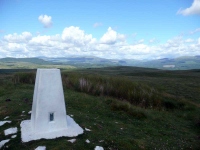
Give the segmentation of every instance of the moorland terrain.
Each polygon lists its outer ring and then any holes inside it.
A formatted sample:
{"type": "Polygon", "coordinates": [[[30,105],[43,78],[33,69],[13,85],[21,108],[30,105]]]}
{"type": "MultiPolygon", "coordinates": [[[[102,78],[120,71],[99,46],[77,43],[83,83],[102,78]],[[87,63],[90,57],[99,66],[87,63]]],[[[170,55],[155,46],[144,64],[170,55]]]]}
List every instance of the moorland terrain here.
{"type": "MultiPolygon", "coordinates": [[[[118,66],[95,68],[94,66],[89,68],[80,68],[69,65],[59,64],[46,64],[32,63],[33,67],[28,69],[20,66],[21,69],[12,68],[8,69],[0,69],[0,121],[9,120],[13,122],[0,126],[0,141],[7,139],[12,139],[1,148],[4,149],[19,149],[21,150],[34,149],[38,146],[43,145],[50,149],[93,149],[98,145],[104,147],[104,149],[163,149],[200,149],[199,141],[200,139],[200,70],[196,69],[190,70],[164,70],[147,68],[124,66],[118,66]],[[73,138],[63,137],[51,140],[42,139],[25,143],[21,142],[20,124],[22,120],[31,119],[28,113],[31,109],[33,97],[33,93],[36,71],[35,67],[54,68],[61,68],[67,114],[72,115],[74,119],[83,129],[87,128],[92,131],[84,131],[84,134],[78,136],[75,143],[71,143],[66,141],[73,138]],[[11,135],[4,136],[4,130],[12,127],[18,127],[17,138],[11,138],[11,135]],[[84,142],[88,139],[90,143],[84,142]],[[4,119],[7,115],[10,118],[4,119]]],[[[20,62],[26,65],[31,63],[20,62]]]]}

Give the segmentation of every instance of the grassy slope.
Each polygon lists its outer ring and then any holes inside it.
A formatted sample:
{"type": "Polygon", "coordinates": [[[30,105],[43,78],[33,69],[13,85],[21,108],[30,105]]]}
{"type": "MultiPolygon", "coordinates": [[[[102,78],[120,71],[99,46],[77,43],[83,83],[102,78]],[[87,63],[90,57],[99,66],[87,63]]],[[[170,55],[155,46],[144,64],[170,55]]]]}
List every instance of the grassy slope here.
{"type": "Polygon", "coordinates": [[[200,104],[200,70],[193,70],[173,71],[168,71],[155,69],[134,67],[109,67],[105,68],[99,68],[93,69],[81,70],[80,73],[93,74],[99,74],[113,76],[118,76],[125,77],[131,79],[134,83],[134,81],[147,84],[153,87],[154,87],[162,92],[170,94],[173,98],[173,96],[183,98],[189,101],[191,101],[197,104],[197,105],[200,104]]]}
{"type": "Polygon", "coordinates": [[[38,64],[30,62],[0,62],[0,68],[3,69],[29,69],[44,68],[55,68],[70,69],[75,69],[76,67],[68,65],[64,65],[50,64],[38,64]]]}
{"type": "MultiPolygon", "coordinates": [[[[176,109],[167,111],[162,111],[138,108],[146,114],[147,118],[145,119],[139,119],[132,116],[123,111],[114,111],[112,108],[112,103],[118,100],[108,97],[97,97],[64,88],[67,112],[69,114],[73,114],[76,122],[84,128],[88,128],[92,130],[91,132],[84,131],[84,134],[77,137],[77,141],[73,144],[67,142],[68,138],[60,138],[53,140],[39,140],[26,143],[21,143],[20,134],[18,130],[17,137],[6,144],[11,149],[33,149],[40,145],[46,145],[48,149],[94,149],[95,145],[100,145],[107,149],[191,149],[199,149],[199,142],[200,128],[198,124],[200,121],[199,99],[200,87],[200,71],[175,71],[177,72],[162,71],[151,69],[147,69],[124,67],[115,67],[113,68],[105,68],[82,70],[76,72],[76,73],[93,74],[102,74],[106,76],[116,76],[125,77],[135,81],[145,83],[158,89],[169,99],[185,101],[187,105],[183,110],[176,109]],[[86,138],[90,140],[90,144],[85,143],[86,138]],[[99,140],[105,140],[102,142],[99,140]]],[[[27,115],[27,111],[31,110],[31,105],[34,85],[26,84],[20,84],[14,85],[10,80],[13,75],[8,75],[0,74],[0,120],[7,116],[11,117],[7,120],[12,120],[12,124],[6,124],[0,127],[0,141],[11,136],[4,136],[3,130],[4,130],[10,127],[19,127],[21,120],[30,119],[30,115],[27,115]],[[10,98],[12,102],[5,102],[5,98],[10,98]],[[25,111],[26,116],[21,116],[21,111],[25,111]],[[26,97],[30,100],[27,102],[23,101],[26,97]]]]}

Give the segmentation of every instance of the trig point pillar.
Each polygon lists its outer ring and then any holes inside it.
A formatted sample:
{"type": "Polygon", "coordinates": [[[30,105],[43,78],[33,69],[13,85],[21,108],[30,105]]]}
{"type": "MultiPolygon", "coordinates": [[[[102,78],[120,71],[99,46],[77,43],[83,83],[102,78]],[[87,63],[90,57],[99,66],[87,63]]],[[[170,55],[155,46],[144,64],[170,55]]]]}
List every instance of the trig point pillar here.
{"type": "Polygon", "coordinates": [[[47,132],[61,129],[67,127],[66,114],[65,104],[64,97],[62,82],[61,78],[60,71],[59,69],[38,69],[37,72],[36,80],[33,99],[32,111],[31,115],[32,129],[36,132],[47,132]]]}
{"type": "Polygon", "coordinates": [[[66,112],[64,96],[62,83],[61,74],[59,69],[37,69],[36,79],[35,84],[33,100],[31,118],[31,120],[28,120],[22,121],[21,125],[22,129],[22,141],[25,142],[29,141],[43,138],[48,139],[50,139],[63,136],[73,137],[83,133],[83,129],[77,124],[76,124],[74,120],[68,116],[66,116],[66,112]]]}

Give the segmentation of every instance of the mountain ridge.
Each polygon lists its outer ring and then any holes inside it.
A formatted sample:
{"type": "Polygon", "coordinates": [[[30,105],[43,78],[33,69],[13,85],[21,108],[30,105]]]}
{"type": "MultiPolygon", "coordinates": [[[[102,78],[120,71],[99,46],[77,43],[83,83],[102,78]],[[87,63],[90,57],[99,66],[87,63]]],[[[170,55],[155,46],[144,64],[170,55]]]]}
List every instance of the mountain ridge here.
{"type": "Polygon", "coordinates": [[[96,67],[117,66],[133,66],[140,67],[153,68],[169,70],[181,70],[196,69],[200,69],[200,55],[195,55],[197,56],[185,56],[174,58],[165,58],[150,60],[146,60],[126,59],[109,59],[92,56],[83,56],[63,57],[42,57],[44,56],[25,58],[14,58],[12,57],[0,58],[0,63],[9,63],[26,62],[35,64],[40,65],[69,65],[77,67],[85,68],[92,67],[96,67]]]}

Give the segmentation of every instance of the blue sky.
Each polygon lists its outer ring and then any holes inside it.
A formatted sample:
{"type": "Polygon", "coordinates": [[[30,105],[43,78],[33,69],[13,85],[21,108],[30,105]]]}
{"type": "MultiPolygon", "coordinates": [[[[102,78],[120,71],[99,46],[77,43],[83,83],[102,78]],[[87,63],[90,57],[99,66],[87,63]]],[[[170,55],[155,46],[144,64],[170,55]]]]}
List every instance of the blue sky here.
{"type": "Polygon", "coordinates": [[[107,58],[115,58],[120,59],[124,58],[131,59],[154,59],[166,57],[172,57],[200,55],[200,0],[122,0],[72,0],[22,0],[0,0],[0,57],[32,57],[39,56],[54,57],[83,56],[95,56],[107,58]]]}

